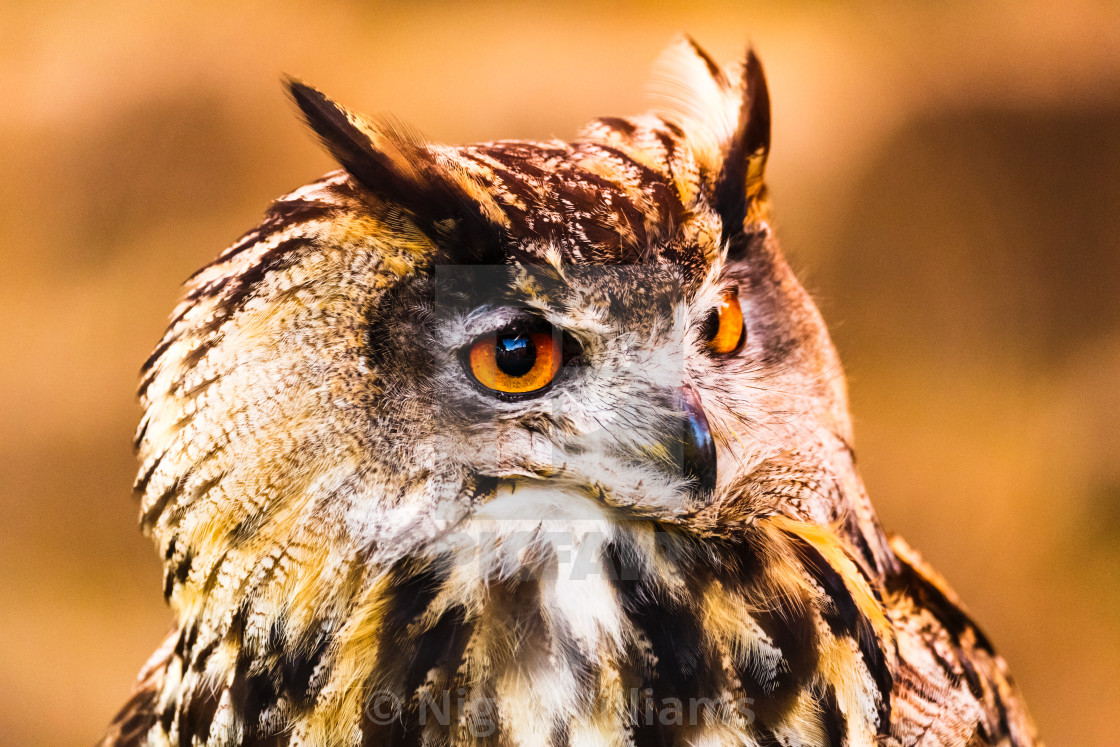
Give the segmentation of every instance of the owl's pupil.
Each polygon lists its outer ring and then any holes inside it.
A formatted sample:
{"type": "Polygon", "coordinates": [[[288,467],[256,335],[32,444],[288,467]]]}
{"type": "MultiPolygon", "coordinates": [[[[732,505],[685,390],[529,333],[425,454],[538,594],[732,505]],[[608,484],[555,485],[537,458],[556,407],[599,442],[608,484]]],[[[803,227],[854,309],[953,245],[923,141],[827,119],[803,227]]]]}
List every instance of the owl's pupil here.
{"type": "Polygon", "coordinates": [[[496,338],[495,363],[502,372],[511,377],[522,377],[529,373],[536,363],[537,353],[536,349],[528,335],[518,333],[501,335],[496,338]]]}

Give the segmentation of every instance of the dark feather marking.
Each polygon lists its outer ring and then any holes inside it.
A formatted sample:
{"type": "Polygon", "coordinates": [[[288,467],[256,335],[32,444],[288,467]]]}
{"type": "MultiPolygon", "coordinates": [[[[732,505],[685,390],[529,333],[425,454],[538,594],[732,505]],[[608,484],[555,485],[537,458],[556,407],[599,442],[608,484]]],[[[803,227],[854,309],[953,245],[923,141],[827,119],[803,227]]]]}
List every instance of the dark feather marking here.
{"type": "MultiPolygon", "coordinates": [[[[678,193],[675,189],[671,189],[664,175],[637,161],[623,151],[612,146],[601,143],[594,142],[580,145],[578,153],[585,148],[591,148],[611,155],[631,168],[635,169],[641,174],[640,181],[646,187],[663,187],[664,191],[658,190],[658,195],[664,197],[669,203],[669,211],[666,233],[670,233],[674,227],[680,223],[686,211],[678,193]]],[[[605,185],[615,186],[611,182],[603,181],[605,185]]],[[[659,203],[656,207],[663,208],[659,203]]]]}
{"type": "MultiPolygon", "coordinates": [[[[879,566],[879,561],[873,552],[861,527],[858,518],[854,512],[847,512],[845,519],[847,531],[846,536],[855,546],[867,567],[875,568],[879,566]]],[[[856,564],[864,575],[878,602],[883,603],[881,591],[878,583],[873,582],[867,575],[863,564],[856,564]]]]}
{"type": "MultiPolygon", "coordinates": [[[[430,629],[420,632],[416,625],[435,597],[448,572],[442,565],[419,567],[412,561],[402,561],[390,571],[394,579],[390,586],[394,593],[383,619],[379,644],[376,690],[389,690],[396,694],[403,709],[398,718],[384,724],[369,717],[361,720],[362,744],[370,747],[384,745],[420,745],[426,730],[455,727],[456,718],[452,717],[447,723],[432,723],[429,709],[427,725],[419,723],[420,705],[415,696],[433,668],[442,668],[446,675],[457,670],[474,626],[464,620],[464,609],[456,607],[446,611],[430,629]]],[[[439,706],[442,693],[431,693],[439,706]]],[[[451,692],[450,699],[454,703],[459,696],[451,692]]],[[[446,680],[443,687],[451,688],[446,680]]]]}
{"type": "MultiPolygon", "coordinates": [[[[224,276],[212,282],[201,285],[188,293],[188,299],[195,304],[204,297],[213,297],[226,292],[220,306],[216,309],[214,318],[192,330],[192,336],[201,340],[196,348],[184,356],[185,370],[191,370],[220,340],[220,334],[215,334],[234,311],[238,310],[257,288],[258,284],[268,273],[282,270],[296,260],[289,254],[298,247],[313,246],[309,237],[294,237],[281,242],[267,251],[252,264],[239,273],[224,276]]],[[[181,339],[181,333],[171,333],[178,321],[173,321],[168,332],[142,366],[138,395],[143,401],[155,377],[155,365],[167,352],[172,345],[181,339]]],[[[181,377],[176,385],[181,384],[181,377]]]]}
{"type": "MultiPolygon", "coordinates": [[[[176,383],[176,388],[181,389],[180,393],[182,397],[191,398],[196,397],[221,379],[219,375],[205,377],[192,386],[188,387],[182,387],[182,377],[176,383]]],[[[197,413],[195,412],[184,416],[177,421],[172,428],[177,431],[183,429],[192,421],[197,413]]]]}
{"type": "Polygon", "coordinates": [[[210,657],[217,648],[220,642],[219,638],[215,637],[202,647],[193,656],[191,660],[191,668],[200,672],[205,670],[208,661],[210,657]]]}
{"type": "Polygon", "coordinates": [[[183,652],[180,656],[181,661],[187,661],[197,642],[198,638],[198,628],[197,624],[192,622],[188,626],[186,633],[182,640],[183,652]]]}
{"type": "Polygon", "coordinates": [[[643,581],[625,582],[617,581],[612,582],[633,625],[644,633],[657,660],[652,673],[652,684],[658,693],[679,698],[687,703],[690,699],[704,697],[715,691],[715,676],[720,667],[710,660],[711,653],[705,643],[705,635],[699,624],[699,617],[688,606],[663,595],[659,589],[649,587],[643,581]]]}
{"type": "MultiPolygon", "coordinates": [[[[667,165],[671,165],[675,155],[677,147],[677,141],[673,138],[671,134],[660,130],[653,132],[665,151],[665,156],[667,165]]],[[[668,128],[669,123],[665,122],[668,128]]]]}
{"type": "MultiPolygon", "coordinates": [[[[405,695],[412,698],[425,682],[428,672],[434,668],[440,668],[446,674],[453,673],[458,667],[470,638],[473,626],[465,622],[462,608],[455,608],[443,614],[433,627],[420,635],[413,654],[404,688],[405,695]]],[[[425,725],[419,723],[419,712],[408,711],[409,721],[407,726],[405,745],[420,745],[425,725]]],[[[439,723],[434,725],[450,730],[455,720],[449,719],[447,724],[439,723]]],[[[440,705],[442,692],[437,691],[430,694],[440,705]]],[[[445,680],[443,685],[446,690],[450,690],[449,680],[445,680]]],[[[457,694],[449,693],[450,700],[457,700],[457,694]]],[[[429,730],[432,721],[429,710],[429,730]]]]}
{"type": "Polygon", "coordinates": [[[270,249],[259,258],[257,262],[238,274],[223,277],[206,295],[215,296],[222,293],[220,308],[227,317],[239,310],[244,304],[259,288],[259,283],[268,273],[281,271],[296,261],[293,252],[299,248],[312,246],[311,240],[306,237],[294,237],[285,240],[270,249]]]}
{"type": "MultiPolygon", "coordinates": [[[[202,266],[188,277],[187,283],[207,269],[224,264],[237,255],[257,244],[268,239],[271,235],[294,225],[332,217],[334,213],[340,209],[339,205],[314,199],[296,199],[290,200],[280,199],[273,203],[265,213],[260,224],[244,233],[228,248],[212,261],[202,266]]],[[[318,182],[308,186],[318,185],[326,192],[345,201],[356,198],[354,186],[349,180],[338,183],[327,184],[323,182],[341,172],[332,172],[318,182]]],[[[182,319],[181,313],[172,320],[172,326],[182,319]]],[[[193,297],[188,294],[188,299],[193,297]]]]}
{"type": "Polygon", "coordinates": [[[623,583],[635,583],[642,571],[638,553],[632,542],[625,533],[619,532],[608,542],[603,551],[603,570],[609,581],[623,583]]]}
{"type": "Polygon", "coordinates": [[[259,659],[243,649],[236,663],[233,680],[229,688],[231,704],[243,720],[249,738],[254,740],[276,736],[261,729],[260,718],[263,712],[276,704],[278,697],[277,688],[267,671],[254,671],[253,663],[259,659]]]}
{"type": "Polygon", "coordinates": [[[827,742],[828,747],[844,747],[848,744],[847,735],[847,719],[841,711],[837,700],[835,688],[830,684],[818,700],[823,724],[826,730],[827,742]]]}
{"type": "Polygon", "coordinates": [[[176,712],[175,703],[171,701],[164,709],[159,718],[162,729],[165,732],[169,732],[175,719],[176,712]]]}
{"type": "Polygon", "coordinates": [[[133,438],[132,445],[134,453],[138,451],[140,445],[144,439],[151,421],[149,413],[145,413],[142,418],[136,433],[133,438]]]}
{"type": "Polygon", "coordinates": [[[824,612],[823,616],[835,635],[856,637],[859,632],[859,621],[863,616],[839,572],[834,569],[814,546],[797,535],[791,533],[786,535],[796,547],[805,568],[831,601],[833,606],[833,610],[824,612]]]}
{"type": "Polygon", "coordinates": [[[881,696],[880,707],[880,729],[889,730],[890,714],[890,696],[893,686],[893,677],[883,646],[870,620],[863,614],[839,572],[834,569],[814,546],[794,534],[787,534],[799,550],[803,565],[833,603],[833,610],[825,610],[822,615],[834,634],[839,637],[847,636],[854,639],[867,667],[875,682],[881,696]]]}
{"type": "Polygon", "coordinates": [[[685,139],[685,132],[680,126],[671,120],[665,119],[661,119],[666,128],[679,140],[685,139]]]}
{"type": "Polygon", "coordinates": [[[288,80],[287,85],[289,93],[302,112],[305,120],[337,162],[367,189],[422,215],[426,215],[432,206],[426,203],[431,197],[448,195],[428,195],[429,175],[422,172],[422,162],[412,162],[411,157],[419,156],[420,147],[401,138],[391,144],[397,153],[381,152],[377,151],[368,134],[353,123],[344,108],[314,88],[295,80],[288,80]]]}
{"type": "Polygon", "coordinates": [[[820,655],[816,629],[810,616],[788,610],[763,610],[755,613],[755,619],[782,654],[782,664],[772,679],[761,679],[757,676],[762,669],[749,665],[737,670],[746,695],[754,700],[752,707],[760,724],[778,724],[789,708],[796,703],[797,696],[816,670],[820,655]]]}
{"type": "Polygon", "coordinates": [[[626,137],[632,137],[637,128],[630,122],[623,118],[617,117],[602,117],[595,120],[608,128],[621,134],[626,137]]]}
{"type": "Polygon", "coordinates": [[[192,747],[195,738],[205,743],[209,734],[211,724],[220,702],[223,689],[199,688],[189,693],[185,707],[181,706],[179,712],[179,741],[180,747],[192,747]]]}
{"type": "MultiPolygon", "coordinates": [[[[180,495],[182,490],[187,484],[193,475],[206,464],[210,462],[218,449],[212,449],[198,459],[195,465],[191,466],[182,476],[172,481],[171,485],[167,488],[141,516],[141,526],[148,527],[163,513],[171,499],[180,495]]],[[[181,516],[175,515],[171,524],[177,523],[181,516]]],[[[180,515],[182,508],[178,506],[180,515]]]]}
{"type": "Polygon", "coordinates": [[[994,655],[994,648],[984,633],[965,611],[957,604],[949,598],[904,558],[898,556],[899,573],[887,579],[888,590],[901,592],[906,594],[918,602],[919,606],[929,610],[952,636],[956,640],[961,640],[968,630],[972,632],[977,648],[994,655]]]}
{"type": "Polygon", "coordinates": [[[255,245],[267,240],[272,234],[289,228],[299,223],[328,219],[338,210],[339,206],[315,200],[294,200],[292,201],[277,201],[266,213],[262,222],[214,260],[193,273],[188,280],[192,279],[208,268],[223,264],[255,245]]]}
{"type": "Polygon", "coordinates": [[[143,495],[146,491],[148,485],[155,472],[162,461],[163,456],[162,453],[159,457],[155,458],[144,472],[138,476],[133,486],[133,494],[138,497],[143,495]]]}
{"type": "MultiPolygon", "coordinates": [[[[283,240],[266,250],[250,263],[244,265],[240,270],[227,273],[213,280],[198,285],[187,294],[187,300],[195,303],[204,298],[212,298],[222,295],[230,286],[234,289],[229,295],[235,296],[240,289],[252,287],[264,272],[282,267],[278,259],[295,249],[312,244],[312,238],[305,236],[294,236],[283,240]]],[[[226,307],[231,305],[227,298],[226,307]]]]}
{"type": "Polygon", "coordinates": [[[153,351],[143,363],[140,370],[141,382],[139,389],[139,395],[143,397],[152,377],[154,364],[178,338],[178,335],[171,335],[170,330],[166,336],[159,342],[153,351]]]}
{"type": "MultiPolygon", "coordinates": [[[[508,157],[506,152],[497,148],[465,150],[460,152],[461,157],[475,162],[498,178],[498,184],[489,184],[490,188],[501,186],[513,196],[530,205],[538,204],[541,198],[537,185],[533,184],[525,178],[538,178],[544,174],[540,170],[508,157]],[[488,158],[502,165],[496,166],[486,159],[488,158]]],[[[500,200],[503,195],[495,194],[495,198],[500,200]]],[[[502,207],[513,207],[505,202],[502,207]]]]}
{"type": "Polygon", "coordinates": [[[330,645],[331,638],[321,633],[317,633],[309,645],[281,648],[279,654],[280,674],[283,690],[296,707],[310,706],[313,701],[313,694],[310,688],[311,680],[316,668],[330,645]]]}
{"type": "MultiPolygon", "coordinates": [[[[189,693],[186,701],[179,706],[179,744],[188,747],[193,744],[193,738],[197,737],[205,743],[218,706],[222,701],[223,688],[200,688],[189,693]]],[[[237,659],[239,670],[243,659],[248,660],[249,656],[245,653],[242,638],[245,626],[246,606],[243,604],[234,611],[230,625],[225,635],[225,641],[232,643],[241,654],[237,659]]],[[[220,640],[216,636],[207,647],[216,646],[220,640]]]]}
{"type": "MultiPolygon", "coordinates": [[[[733,262],[747,261],[759,253],[766,239],[766,234],[759,232],[739,232],[732,234],[726,238],[725,243],[727,247],[727,262],[733,262]]],[[[763,262],[761,267],[751,267],[751,276],[759,278],[770,278],[773,273],[773,265],[769,262],[763,262]]]]}
{"type": "MultiPolygon", "coordinates": [[[[268,221],[268,211],[261,223],[244,233],[230,246],[213,259],[198,268],[188,276],[185,282],[188,283],[210,268],[223,264],[229,259],[239,254],[250,247],[254,246],[267,237],[271,233],[264,228],[268,221]]],[[[186,298],[193,298],[189,292],[186,298]]]]}
{"type": "Polygon", "coordinates": [[[500,201],[504,191],[524,203],[527,209],[517,207],[507,200],[500,202],[516,237],[561,247],[571,254],[596,263],[610,264],[640,262],[652,237],[647,236],[647,221],[658,227],[659,233],[666,237],[684,219],[685,211],[675,191],[667,184],[663,175],[635,161],[624,152],[595,141],[583,141],[570,152],[521,144],[517,148],[505,143],[465,150],[461,155],[480,164],[493,175],[492,189],[500,201]],[[593,172],[566,164],[560,171],[544,171],[537,164],[551,157],[565,156],[569,159],[597,155],[607,155],[639,173],[650,190],[645,193],[655,212],[651,213],[634,202],[619,185],[593,172]],[[547,214],[567,215],[565,222],[552,222],[540,219],[547,214]],[[584,242],[572,228],[578,228],[591,244],[584,242]],[[619,236],[619,226],[629,232],[630,236],[619,236]]]}
{"type": "Polygon", "coordinates": [[[1004,735],[1008,735],[1012,733],[1009,722],[1009,716],[1007,708],[1001,696],[998,688],[992,687],[992,696],[998,715],[998,720],[1000,733],[1004,735]]]}
{"type": "Polygon", "coordinates": [[[174,569],[174,579],[180,584],[185,582],[189,574],[194,556],[192,549],[188,549],[184,554],[182,559],[176,565],[174,569]]]}
{"type": "MultiPolygon", "coordinates": [[[[221,339],[221,335],[212,335],[203,340],[184,356],[182,363],[184,374],[196,367],[217,344],[221,339]]],[[[177,386],[181,385],[183,378],[181,374],[177,382],[177,386]]],[[[201,384],[199,388],[203,388],[201,384]]]]}
{"type": "Polygon", "coordinates": [[[174,589],[175,582],[173,569],[168,569],[164,571],[164,577],[163,594],[165,601],[170,601],[171,595],[174,589]]]}
{"type": "Polygon", "coordinates": [[[567,747],[570,743],[570,724],[564,720],[554,725],[549,736],[549,744],[553,747],[567,747]]]}
{"type": "Polygon", "coordinates": [[[425,611],[436,596],[444,579],[444,571],[431,567],[419,567],[413,560],[403,560],[391,569],[389,586],[392,594],[383,617],[378,650],[378,670],[386,686],[403,686],[414,677],[414,667],[419,661],[421,644],[426,642],[413,636],[412,626],[425,611]]]}
{"type": "Polygon", "coordinates": [[[110,726],[109,733],[101,744],[107,747],[142,747],[147,744],[147,734],[159,719],[156,710],[158,695],[158,689],[153,682],[152,686],[139,689],[132,693],[128,700],[114,718],[110,726]]]}
{"type": "MultiPolygon", "coordinates": [[[[782,662],[773,678],[760,679],[759,674],[764,670],[748,662],[746,666],[736,669],[746,696],[754,700],[752,709],[760,726],[778,723],[795,702],[799,693],[816,671],[820,656],[817,630],[813,618],[795,605],[784,602],[781,606],[757,610],[752,616],[781,653],[782,662]]],[[[749,598],[751,585],[768,572],[761,562],[766,552],[753,548],[749,536],[729,543],[725,549],[726,557],[735,559],[733,564],[719,566],[713,569],[716,578],[729,590],[742,590],[749,598]]]]}
{"type": "Polygon", "coordinates": [[[984,690],[979,675],[966,652],[958,647],[956,649],[957,658],[963,673],[963,676],[974,698],[978,701],[983,702],[984,690]]]}
{"type": "Polygon", "coordinates": [[[473,147],[459,153],[463,155],[475,154],[475,160],[485,168],[499,173],[503,173],[527,185],[543,183],[547,179],[556,175],[555,169],[545,168],[540,165],[552,161],[564,166],[571,156],[570,147],[557,148],[539,144],[508,141],[473,147]],[[503,169],[496,169],[490,161],[500,164],[503,169]],[[485,155],[487,159],[481,159],[479,155],[485,155]]]}
{"type": "Polygon", "coordinates": [[[716,62],[699,44],[695,39],[690,36],[686,36],[685,38],[697,56],[704,62],[711,77],[718,83],[722,85],[727,85],[727,80],[721,68],[716,62]]]}

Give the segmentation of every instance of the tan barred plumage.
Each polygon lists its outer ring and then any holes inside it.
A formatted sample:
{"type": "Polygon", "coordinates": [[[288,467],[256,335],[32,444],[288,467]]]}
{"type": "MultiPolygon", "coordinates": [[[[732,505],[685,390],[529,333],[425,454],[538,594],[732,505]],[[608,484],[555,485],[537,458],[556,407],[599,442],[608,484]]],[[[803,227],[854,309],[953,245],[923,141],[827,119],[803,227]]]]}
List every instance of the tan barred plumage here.
{"type": "Polygon", "coordinates": [[[1003,663],[945,585],[903,542],[884,537],[855,470],[843,374],[819,315],[783,260],[770,228],[763,171],[769,146],[769,99],[758,59],[724,70],[688,40],[670,49],[663,109],[640,117],[598,119],[575,142],[499,142],[460,147],[438,146],[342,109],[314,90],[293,81],[292,96],[343,169],[278,200],[258,226],[192,277],[164,338],[144,367],[140,393],[145,412],[137,437],[142,522],[165,558],[165,594],[176,615],[175,630],[144,671],[104,744],[467,745],[1035,745],[1033,728],[1003,663]],[[501,395],[472,379],[477,340],[529,340],[526,324],[549,330],[564,364],[538,393],[501,395]],[[708,325],[733,291],[745,325],[738,348],[716,355],[708,325]]]}

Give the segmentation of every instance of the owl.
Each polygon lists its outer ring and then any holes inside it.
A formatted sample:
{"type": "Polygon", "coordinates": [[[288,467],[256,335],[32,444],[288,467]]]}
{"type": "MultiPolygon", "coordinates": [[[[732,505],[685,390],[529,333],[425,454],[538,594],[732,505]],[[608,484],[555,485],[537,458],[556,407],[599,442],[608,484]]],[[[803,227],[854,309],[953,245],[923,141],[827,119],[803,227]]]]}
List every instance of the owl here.
{"type": "Polygon", "coordinates": [[[593,120],[573,142],[502,141],[454,147],[428,143],[400,125],[353,113],[301,81],[288,81],[291,97],[341,169],[278,199],[258,225],[190,278],[168,330],[142,369],[137,482],[142,524],[164,561],[163,592],[175,616],[173,631],[146,665],[104,745],[742,745],[1031,745],[1036,733],[1006,665],[942,579],[902,540],[885,535],[856,471],[843,372],[819,313],[786,265],[772,229],[764,172],[770,145],[769,93],[757,56],[723,68],[687,38],[665,53],[657,106],[646,115],[593,120]]]}

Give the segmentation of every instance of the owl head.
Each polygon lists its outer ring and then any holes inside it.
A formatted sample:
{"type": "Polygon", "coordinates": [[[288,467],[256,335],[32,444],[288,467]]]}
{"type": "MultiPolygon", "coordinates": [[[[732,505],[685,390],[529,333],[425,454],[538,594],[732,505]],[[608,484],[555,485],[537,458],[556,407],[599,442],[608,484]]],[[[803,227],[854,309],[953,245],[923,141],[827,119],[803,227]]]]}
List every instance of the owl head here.
{"type": "MultiPolygon", "coordinates": [[[[764,172],[770,145],[770,106],[763,70],[754,53],[725,69],[687,39],[666,54],[657,107],[645,115],[596,119],[572,142],[501,141],[465,146],[433,145],[400,126],[357,115],[301,82],[290,81],[291,97],[341,169],[278,200],[258,226],[192,276],[167,332],[142,372],[143,417],[137,438],[142,520],[165,558],[165,592],[185,628],[182,673],[221,686],[247,657],[257,663],[297,650],[305,663],[330,650],[332,664],[304,678],[347,698],[355,682],[407,680],[399,661],[362,655],[362,644],[385,643],[386,594],[422,576],[431,594],[413,612],[437,619],[450,608],[477,622],[494,610],[497,588],[560,557],[547,531],[559,527],[598,564],[627,540],[633,556],[656,566],[657,550],[641,550],[649,536],[670,535],[696,555],[763,517],[786,516],[817,525],[841,525],[872,566],[885,554],[849,455],[850,428],[841,369],[818,312],[788,268],[773,234],[764,172]]],[[[585,579],[583,586],[549,586],[556,602],[543,613],[569,632],[579,650],[624,650],[627,638],[605,586],[585,579]],[[583,596],[583,610],[563,602],[565,594],[583,596]]]]}

